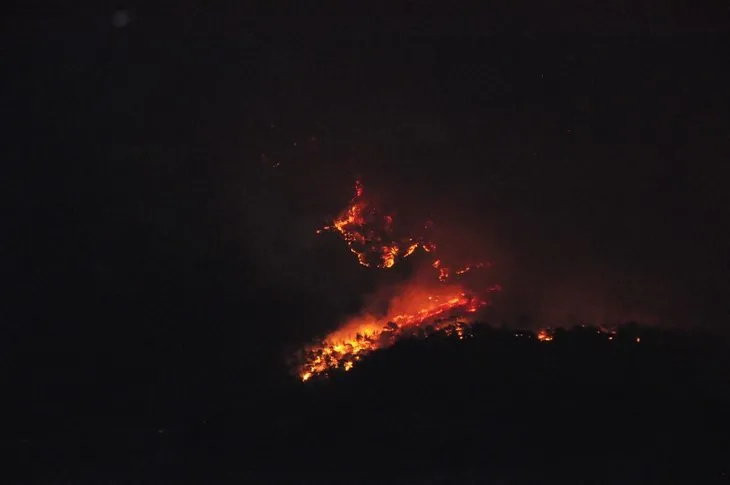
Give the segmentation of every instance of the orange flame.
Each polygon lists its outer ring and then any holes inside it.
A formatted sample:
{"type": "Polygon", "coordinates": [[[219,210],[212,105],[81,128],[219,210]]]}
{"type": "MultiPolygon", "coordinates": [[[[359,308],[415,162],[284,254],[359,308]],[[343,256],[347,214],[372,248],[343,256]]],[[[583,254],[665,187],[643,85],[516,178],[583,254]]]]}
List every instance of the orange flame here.
{"type": "Polygon", "coordinates": [[[328,225],[317,231],[318,235],[325,231],[335,231],[343,238],[348,245],[349,249],[356,257],[359,264],[366,267],[390,268],[394,266],[399,258],[406,258],[414,253],[418,247],[423,247],[428,253],[436,248],[433,243],[416,240],[410,237],[399,240],[392,240],[394,221],[394,216],[389,214],[379,216],[377,210],[371,206],[364,198],[364,187],[359,179],[355,184],[355,195],[351,200],[349,205],[328,225]]]}
{"type": "MultiPolygon", "coordinates": [[[[349,370],[366,355],[375,350],[390,346],[397,340],[408,335],[419,335],[426,336],[433,331],[443,331],[448,335],[455,335],[462,340],[466,335],[465,327],[472,322],[466,317],[488,304],[487,300],[467,295],[463,288],[450,284],[451,270],[442,264],[442,259],[436,257],[437,244],[422,237],[409,236],[399,239],[394,237],[394,215],[380,215],[364,198],[364,187],[358,179],[355,184],[355,194],[350,203],[331,223],[316,232],[332,231],[338,233],[355,256],[359,264],[366,267],[391,268],[402,259],[411,256],[420,246],[425,252],[433,255],[432,268],[436,270],[441,285],[433,286],[412,285],[405,288],[398,297],[393,299],[385,315],[365,314],[350,320],[316,344],[309,346],[300,353],[298,375],[304,382],[316,375],[324,375],[335,369],[349,370]]],[[[459,277],[476,268],[486,267],[486,263],[474,263],[457,269],[453,274],[459,277]]],[[[500,285],[494,285],[487,292],[501,291],[500,285]]],[[[429,220],[423,227],[428,230],[434,226],[429,220]]]]}
{"type": "Polygon", "coordinates": [[[465,334],[464,326],[470,324],[467,315],[486,305],[487,301],[465,294],[460,288],[446,289],[431,289],[415,287],[408,290],[398,298],[391,301],[391,308],[386,315],[379,317],[370,314],[353,318],[339,329],[328,335],[321,343],[306,348],[298,372],[300,378],[305,381],[318,374],[325,374],[335,369],[349,370],[366,355],[378,349],[388,347],[404,336],[415,335],[420,331],[428,333],[443,330],[448,334],[455,334],[459,339],[463,339],[465,334]]]}
{"type": "MultiPolygon", "coordinates": [[[[389,214],[379,216],[378,211],[367,202],[364,197],[365,192],[362,182],[358,180],[355,184],[355,194],[348,206],[328,225],[316,231],[318,235],[328,230],[338,233],[347,244],[349,249],[355,256],[359,264],[366,267],[375,267],[383,269],[392,268],[401,259],[409,258],[420,246],[426,253],[435,253],[438,245],[422,237],[410,236],[394,240],[394,216],[389,214]]],[[[487,267],[488,264],[481,262],[469,264],[452,272],[449,267],[443,267],[441,258],[433,258],[432,267],[438,271],[438,279],[444,284],[452,275],[461,276],[474,269],[487,267]]],[[[423,229],[429,230],[435,225],[428,220],[423,229]]]]}
{"type": "Polygon", "coordinates": [[[553,336],[548,330],[544,329],[540,329],[537,334],[537,339],[542,342],[549,342],[553,340],[553,336]]]}

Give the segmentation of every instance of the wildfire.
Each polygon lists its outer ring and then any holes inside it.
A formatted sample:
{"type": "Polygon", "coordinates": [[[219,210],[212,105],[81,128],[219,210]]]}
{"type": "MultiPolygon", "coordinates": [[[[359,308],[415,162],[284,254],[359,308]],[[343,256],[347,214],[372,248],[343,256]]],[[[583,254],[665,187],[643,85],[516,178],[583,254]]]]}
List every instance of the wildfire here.
{"type": "MultiPolygon", "coordinates": [[[[317,375],[325,375],[336,368],[347,372],[365,356],[375,350],[388,347],[401,338],[409,336],[424,337],[439,331],[464,339],[467,335],[466,328],[471,322],[469,316],[488,304],[487,300],[470,294],[459,285],[450,282],[451,275],[460,276],[474,269],[488,267],[487,263],[474,263],[453,269],[444,265],[441,258],[436,255],[437,245],[424,236],[409,235],[401,237],[396,236],[394,216],[390,214],[381,215],[364,197],[364,187],[359,180],[355,184],[355,194],[346,208],[328,225],[320,229],[317,233],[328,231],[338,233],[361,266],[385,269],[391,268],[401,260],[410,256],[420,248],[432,257],[431,267],[436,270],[438,283],[405,285],[396,297],[391,298],[386,314],[367,312],[350,320],[319,342],[304,349],[299,355],[297,372],[302,381],[306,381],[317,375]]],[[[488,289],[487,293],[501,291],[499,284],[488,289]]],[[[429,220],[422,228],[429,231],[434,225],[429,220]]]]}
{"type": "Polygon", "coordinates": [[[549,342],[553,340],[553,336],[549,331],[545,329],[542,329],[538,331],[537,335],[537,339],[542,342],[549,342]]]}
{"type": "MultiPolygon", "coordinates": [[[[365,267],[374,267],[385,269],[395,266],[398,261],[410,257],[419,247],[426,253],[435,255],[438,246],[423,235],[417,236],[411,235],[396,237],[394,230],[394,216],[390,214],[381,215],[364,197],[365,191],[362,182],[358,180],[355,184],[355,194],[346,208],[329,224],[318,230],[318,235],[329,230],[338,233],[347,244],[349,249],[355,256],[359,264],[365,267]]],[[[431,265],[437,272],[438,280],[445,284],[453,275],[461,276],[475,269],[488,267],[489,263],[480,262],[468,264],[454,270],[450,267],[443,265],[440,258],[434,257],[431,265]]],[[[427,221],[422,228],[427,231],[433,228],[433,222],[427,221]]]]}
{"type": "Polygon", "coordinates": [[[406,238],[398,239],[393,236],[394,215],[382,215],[364,199],[364,187],[358,179],[355,184],[355,194],[350,203],[330,224],[317,231],[318,234],[327,231],[335,231],[344,239],[350,250],[356,257],[359,264],[366,267],[390,268],[395,265],[399,257],[406,258],[415,252],[423,243],[412,238],[406,238]]]}
{"type": "Polygon", "coordinates": [[[305,381],[318,374],[324,374],[335,369],[349,370],[366,355],[375,350],[388,347],[402,337],[411,336],[427,336],[431,333],[443,330],[450,335],[455,334],[459,339],[463,339],[465,335],[464,327],[470,323],[468,315],[487,305],[487,301],[467,294],[459,290],[435,291],[419,288],[414,288],[392,301],[390,312],[379,318],[372,315],[365,315],[352,319],[341,328],[327,336],[321,343],[310,346],[303,353],[298,371],[300,378],[305,381]]]}

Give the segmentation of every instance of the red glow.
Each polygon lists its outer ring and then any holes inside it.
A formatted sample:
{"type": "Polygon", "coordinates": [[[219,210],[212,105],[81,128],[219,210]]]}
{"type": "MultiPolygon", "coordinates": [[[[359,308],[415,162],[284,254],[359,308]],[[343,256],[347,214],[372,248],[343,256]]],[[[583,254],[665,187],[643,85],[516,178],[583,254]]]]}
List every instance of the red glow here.
{"type": "MultiPolygon", "coordinates": [[[[478,262],[462,266],[453,271],[450,267],[444,266],[442,258],[436,257],[437,245],[423,234],[418,235],[408,234],[397,236],[395,216],[391,214],[380,215],[379,211],[365,198],[365,191],[362,182],[358,180],[355,184],[354,196],[347,205],[331,223],[318,230],[317,235],[327,231],[338,233],[345,242],[359,264],[366,267],[374,267],[385,269],[393,267],[401,260],[411,256],[419,247],[426,253],[435,255],[431,266],[437,270],[438,280],[444,283],[454,276],[461,276],[475,269],[488,267],[490,263],[478,262]]],[[[428,231],[434,227],[433,221],[427,221],[424,225],[424,230],[428,231]]]]}
{"type": "Polygon", "coordinates": [[[444,330],[455,332],[459,338],[463,340],[463,330],[456,330],[471,321],[465,316],[488,304],[486,300],[468,295],[455,286],[450,288],[442,286],[430,287],[413,286],[406,289],[397,297],[392,300],[391,307],[385,316],[377,316],[368,314],[356,317],[346,322],[337,330],[328,335],[321,343],[306,348],[298,372],[301,379],[305,381],[317,374],[324,374],[333,369],[341,368],[348,370],[364,356],[375,350],[388,347],[403,337],[430,326],[433,331],[444,330]]]}
{"type": "MultiPolygon", "coordinates": [[[[389,301],[388,310],[385,314],[365,313],[349,320],[328,335],[319,343],[307,347],[301,353],[297,371],[303,382],[318,374],[323,375],[334,369],[350,370],[356,362],[372,351],[389,346],[399,339],[429,327],[434,330],[442,330],[463,340],[465,335],[464,326],[472,321],[467,316],[488,305],[488,299],[471,294],[459,284],[451,282],[453,276],[459,277],[474,269],[487,267],[487,263],[475,263],[460,267],[454,272],[444,265],[441,258],[436,256],[437,245],[422,235],[410,235],[396,236],[396,221],[392,214],[381,215],[364,197],[365,192],[361,181],[355,183],[355,194],[351,201],[330,224],[317,231],[318,234],[328,231],[338,234],[361,266],[385,269],[391,268],[403,259],[408,257],[420,248],[433,258],[430,265],[437,273],[433,283],[412,283],[404,285],[399,293],[389,301]]],[[[486,293],[501,291],[500,285],[493,285],[486,293]]],[[[428,220],[423,227],[427,231],[435,225],[428,220]]]]}

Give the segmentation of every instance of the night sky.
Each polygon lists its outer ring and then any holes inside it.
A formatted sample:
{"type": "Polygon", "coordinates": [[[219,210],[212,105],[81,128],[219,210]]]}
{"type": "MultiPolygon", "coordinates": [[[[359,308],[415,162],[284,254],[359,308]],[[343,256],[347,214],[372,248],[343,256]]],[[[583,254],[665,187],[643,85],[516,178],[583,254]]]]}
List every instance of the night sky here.
{"type": "Polygon", "coordinates": [[[433,221],[452,236],[454,250],[494,261],[490,276],[505,288],[492,307],[494,322],[532,325],[631,320],[666,326],[703,326],[726,331],[730,314],[730,201],[727,182],[730,147],[730,82],[724,5],[692,3],[692,7],[623,2],[599,11],[571,7],[561,15],[532,7],[501,12],[502,22],[490,15],[403,14],[257,15],[243,9],[226,11],[187,2],[170,11],[129,4],[70,10],[18,7],[3,17],[2,106],[7,121],[3,145],[1,270],[5,282],[0,310],[3,352],[11,359],[35,359],[35,354],[60,355],[63,362],[122,362],[154,381],[150,368],[172,368],[192,379],[216,366],[245,371],[264,361],[276,367],[286,348],[332,329],[344,314],[355,311],[377,282],[355,266],[341,242],[313,234],[348,202],[356,178],[407,218],[433,221]]]}

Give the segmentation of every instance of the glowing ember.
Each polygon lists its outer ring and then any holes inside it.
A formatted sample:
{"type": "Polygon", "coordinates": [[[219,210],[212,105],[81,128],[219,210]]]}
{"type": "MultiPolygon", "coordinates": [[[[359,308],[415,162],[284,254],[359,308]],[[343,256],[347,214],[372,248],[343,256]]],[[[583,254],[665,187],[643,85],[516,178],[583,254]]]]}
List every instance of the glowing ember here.
{"type": "Polygon", "coordinates": [[[440,282],[445,282],[448,280],[449,274],[449,268],[445,268],[441,267],[443,268],[439,268],[439,274],[438,278],[440,282]]]}
{"type": "Polygon", "coordinates": [[[474,263],[476,264],[467,265],[455,271],[456,275],[462,275],[474,269],[483,268],[487,266],[487,264],[485,263],[474,263]]]}

